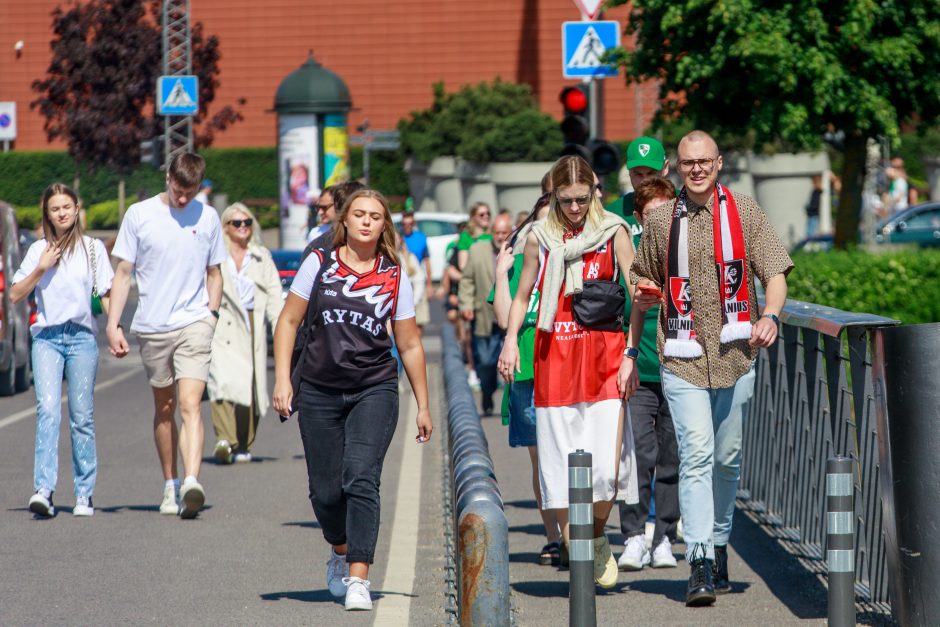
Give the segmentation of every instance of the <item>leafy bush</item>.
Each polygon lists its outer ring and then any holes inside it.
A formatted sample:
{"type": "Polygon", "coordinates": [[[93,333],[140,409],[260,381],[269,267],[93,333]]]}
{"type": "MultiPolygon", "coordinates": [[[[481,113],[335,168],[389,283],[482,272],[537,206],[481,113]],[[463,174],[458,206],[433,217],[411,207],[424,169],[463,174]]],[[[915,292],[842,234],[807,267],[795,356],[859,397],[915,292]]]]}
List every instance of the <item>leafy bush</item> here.
{"type": "MultiPolygon", "coordinates": [[[[370,151],[370,165],[369,186],[381,192],[387,197],[391,198],[408,196],[409,190],[408,177],[404,170],[405,156],[401,150],[387,151],[370,151]]],[[[360,179],[364,176],[363,163],[363,148],[359,146],[353,146],[350,150],[350,171],[352,179],[360,179]]]]}
{"type": "Polygon", "coordinates": [[[42,217],[42,209],[38,206],[21,206],[15,208],[16,220],[21,229],[26,229],[30,230],[34,229],[41,223],[42,217]]]}
{"type": "Polygon", "coordinates": [[[93,230],[117,229],[120,223],[119,210],[119,201],[116,199],[106,201],[93,204],[87,207],[86,218],[87,228],[93,230]]]}
{"type": "Polygon", "coordinates": [[[433,86],[434,99],[430,108],[411,113],[410,118],[401,120],[398,126],[404,153],[423,161],[429,161],[438,156],[453,155],[475,162],[550,161],[558,157],[562,144],[562,135],[557,123],[549,116],[540,112],[529,87],[496,79],[494,82],[463,86],[455,93],[447,95],[441,82],[433,86]]]}
{"type": "Polygon", "coordinates": [[[788,278],[789,296],[794,299],[816,303],[848,311],[863,312],[897,319],[906,324],[940,322],[940,251],[931,248],[871,253],[860,250],[797,254],[794,258],[795,268],[788,278]]]}

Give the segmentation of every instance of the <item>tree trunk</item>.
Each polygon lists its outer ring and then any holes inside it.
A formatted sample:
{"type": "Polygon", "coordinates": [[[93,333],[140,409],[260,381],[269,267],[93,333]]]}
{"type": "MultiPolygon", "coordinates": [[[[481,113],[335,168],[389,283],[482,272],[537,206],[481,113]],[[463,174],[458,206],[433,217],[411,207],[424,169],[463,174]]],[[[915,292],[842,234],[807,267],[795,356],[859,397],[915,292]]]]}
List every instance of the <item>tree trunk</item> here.
{"type": "Polygon", "coordinates": [[[118,204],[119,214],[119,225],[122,224],[125,211],[126,202],[125,189],[125,177],[121,176],[119,180],[118,191],[118,198],[119,206],[118,204]]]}
{"type": "Polygon", "coordinates": [[[842,181],[842,186],[836,220],[834,243],[836,248],[843,249],[850,245],[858,243],[860,218],[862,207],[864,181],[866,173],[867,137],[853,133],[846,136],[843,168],[841,177],[842,181]]]}

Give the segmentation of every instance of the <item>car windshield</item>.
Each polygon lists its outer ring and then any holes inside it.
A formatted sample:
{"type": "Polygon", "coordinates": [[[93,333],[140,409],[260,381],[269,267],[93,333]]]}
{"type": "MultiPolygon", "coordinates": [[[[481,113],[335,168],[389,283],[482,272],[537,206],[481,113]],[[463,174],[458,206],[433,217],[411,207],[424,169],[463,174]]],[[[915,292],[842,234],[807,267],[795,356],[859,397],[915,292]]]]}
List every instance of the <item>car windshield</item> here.
{"type": "Polygon", "coordinates": [[[436,220],[422,219],[417,222],[418,229],[428,237],[451,235],[457,233],[457,225],[448,221],[436,220]]]}

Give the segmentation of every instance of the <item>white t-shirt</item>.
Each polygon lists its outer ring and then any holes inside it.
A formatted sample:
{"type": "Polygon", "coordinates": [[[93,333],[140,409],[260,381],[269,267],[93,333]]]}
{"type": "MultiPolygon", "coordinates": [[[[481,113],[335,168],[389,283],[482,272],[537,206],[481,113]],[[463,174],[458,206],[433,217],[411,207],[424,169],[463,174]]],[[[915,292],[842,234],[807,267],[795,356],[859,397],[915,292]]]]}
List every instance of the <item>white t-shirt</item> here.
{"type": "MultiPolygon", "coordinates": [[[[63,255],[57,264],[45,272],[35,288],[37,311],[37,321],[29,328],[33,338],[45,328],[70,322],[81,325],[96,333],[98,329],[95,318],[92,314],[90,302],[93,282],[89,255],[85,252],[91,244],[95,246],[95,261],[97,268],[97,287],[99,295],[105,295],[111,288],[113,272],[106,248],[101,241],[85,236],[83,240],[85,249],[78,247],[70,254],[63,255]]],[[[40,239],[31,245],[13,279],[13,284],[22,281],[35,270],[48,241],[40,239]]]]}
{"type": "Polygon", "coordinates": [[[135,264],[139,296],[139,302],[131,327],[133,331],[140,333],[158,333],[176,330],[209,316],[206,283],[206,268],[224,263],[228,254],[224,244],[219,217],[214,208],[194,200],[182,209],[171,209],[158,195],[130,206],[125,216],[112,255],[135,264]]]}
{"type": "MultiPolygon", "coordinates": [[[[305,300],[309,300],[313,284],[320,267],[320,260],[317,254],[310,254],[304,261],[291,283],[290,291],[305,300]]],[[[391,315],[392,320],[402,320],[415,317],[415,310],[412,286],[406,276],[398,284],[398,293],[395,308],[391,315]]],[[[356,276],[350,276],[335,282],[345,282],[347,286],[340,291],[347,297],[366,300],[381,309],[383,295],[371,293],[375,291],[356,289],[356,276]]],[[[324,275],[334,273],[328,268],[324,275]]],[[[366,276],[372,274],[374,270],[361,276],[366,276]]]]}

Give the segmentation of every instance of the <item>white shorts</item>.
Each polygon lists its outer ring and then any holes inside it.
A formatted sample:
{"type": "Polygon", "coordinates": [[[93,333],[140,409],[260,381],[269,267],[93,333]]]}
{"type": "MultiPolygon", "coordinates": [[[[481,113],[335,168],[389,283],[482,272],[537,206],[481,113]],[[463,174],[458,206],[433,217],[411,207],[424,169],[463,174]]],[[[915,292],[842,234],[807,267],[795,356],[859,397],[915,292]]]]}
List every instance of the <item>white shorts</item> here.
{"type": "Polygon", "coordinates": [[[637,473],[632,426],[628,406],[618,398],[591,403],[580,403],[573,406],[536,408],[536,425],[540,483],[543,509],[563,509],[568,507],[568,454],[578,449],[592,453],[593,502],[617,500],[632,504],[638,502],[637,473]],[[616,451],[617,431],[622,407],[624,412],[621,449],[616,451]]]}

